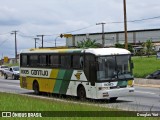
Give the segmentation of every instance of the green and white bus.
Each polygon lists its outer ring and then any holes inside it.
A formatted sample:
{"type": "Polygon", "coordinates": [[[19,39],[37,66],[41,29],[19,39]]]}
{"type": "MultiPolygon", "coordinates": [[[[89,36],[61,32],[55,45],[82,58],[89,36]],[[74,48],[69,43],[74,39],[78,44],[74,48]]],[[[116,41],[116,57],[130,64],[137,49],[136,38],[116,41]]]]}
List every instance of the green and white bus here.
{"type": "Polygon", "coordinates": [[[20,86],[25,89],[34,90],[35,93],[38,94],[42,92],[61,94],[80,97],[78,98],[82,99],[86,98],[99,99],[107,99],[116,100],[118,97],[131,95],[134,90],[133,83],[134,85],[134,79],[132,74],[133,64],[131,60],[131,54],[128,50],[117,48],[100,48],[78,49],[49,49],[44,49],[32,49],[20,52],[20,86]]]}

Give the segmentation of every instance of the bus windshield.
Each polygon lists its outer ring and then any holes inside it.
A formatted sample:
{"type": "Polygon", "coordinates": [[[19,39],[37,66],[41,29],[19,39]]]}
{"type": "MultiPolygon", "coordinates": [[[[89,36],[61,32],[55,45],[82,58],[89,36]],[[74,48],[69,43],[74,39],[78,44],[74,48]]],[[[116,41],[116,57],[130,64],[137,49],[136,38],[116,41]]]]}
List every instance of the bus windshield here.
{"type": "Polygon", "coordinates": [[[117,56],[108,56],[98,57],[98,65],[97,76],[97,80],[116,80],[116,79],[120,80],[133,79],[133,77],[131,71],[132,70],[131,66],[131,62],[130,55],[121,55],[117,56]]]}

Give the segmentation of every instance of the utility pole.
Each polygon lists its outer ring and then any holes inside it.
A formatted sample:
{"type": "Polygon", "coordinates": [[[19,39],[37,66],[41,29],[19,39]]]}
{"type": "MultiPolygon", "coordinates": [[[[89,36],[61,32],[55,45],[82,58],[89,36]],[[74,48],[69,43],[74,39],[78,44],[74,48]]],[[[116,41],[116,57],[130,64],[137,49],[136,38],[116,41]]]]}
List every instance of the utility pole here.
{"type": "Polygon", "coordinates": [[[42,37],[42,49],[43,47],[43,37],[46,35],[37,35],[37,37],[42,37]]]}
{"type": "Polygon", "coordinates": [[[96,23],[96,25],[102,25],[102,44],[104,48],[105,46],[105,41],[104,28],[104,24],[107,24],[103,22],[101,23],[96,23]]]}
{"type": "Polygon", "coordinates": [[[17,40],[16,36],[18,31],[13,31],[10,33],[15,35],[15,58],[17,64],[17,40]]]}
{"type": "Polygon", "coordinates": [[[124,8],[124,23],[125,37],[125,49],[128,49],[128,41],[127,28],[127,19],[126,6],[126,0],[123,0],[124,8]]]}
{"type": "Polygon", "coordinates": [[[59,37],[61,36],[57,36],[55,39],[55,48],[56,46],[56,42],[58,37],[59,37]]]}
{"type": "Polygon", "coordinates": [[[39,40],[39,38],[34,38],[35,40],[35,49],[36,47],[37,40],[39,40]]]}

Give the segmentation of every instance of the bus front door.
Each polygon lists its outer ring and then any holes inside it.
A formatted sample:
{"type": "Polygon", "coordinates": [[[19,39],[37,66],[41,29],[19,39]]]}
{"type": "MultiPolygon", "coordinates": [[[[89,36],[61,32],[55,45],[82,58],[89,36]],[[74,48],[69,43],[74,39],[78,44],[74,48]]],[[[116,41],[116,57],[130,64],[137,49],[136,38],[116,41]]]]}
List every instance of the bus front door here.
{"type": "Polygon", "coordinates": [[[96,96],[96,85],[95,84],[97,76],[96,78],[97,74],[96,73],[96,66],[94,62],[90,62],[89,66],[90,64],[89,71],[89,77],[91,84],[90,90],[91,98],[95,98],[96,96]]]}

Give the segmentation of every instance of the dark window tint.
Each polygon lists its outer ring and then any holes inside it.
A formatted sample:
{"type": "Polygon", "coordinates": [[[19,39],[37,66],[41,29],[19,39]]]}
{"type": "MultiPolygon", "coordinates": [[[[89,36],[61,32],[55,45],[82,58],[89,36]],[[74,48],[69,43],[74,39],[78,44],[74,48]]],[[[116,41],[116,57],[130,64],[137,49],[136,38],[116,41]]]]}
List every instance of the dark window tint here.
{"type": "Polygon", "coordinates": [[[61,68],[70,68],[71,66],[71,56],[64,56],[66,55],[63,56],[62,54],[61,59],[61,68]]]}
{"type": "Polygon", "coordinates": [[[27,66],[27,55],[22,55],[21,60],[21,66],[27,66]]]}
{"type": "Polygon", "coordinates": [[[40,62],[40,66],[46,66],[47,64],[47,56],[45,55],[41,55],[39,56],[40,62]]]}
{"type": "Polygon", "coordinates": [[[95,57],[92,55],[86,55],[85,58],[85,70],[84,70],[87,78],[90,82],[91,78],[90,80],[91,73],[91,69],[90,71],[91,67],[90,67],[92,62],[93,64],[95,61],[95,57]]]}
{"type": "Polygon", "coordinates": [[[30,66],[37,66],[38,64],[38,55],[30,55],[30,66]]]}
{"type": "Polygon", "coordinates": [[[83,68],[83,62],[84,64],[83,56],[77,55],[73,55],[72,60],[72,64],[73,68],[83,68]]]}
{"type": "Polygon", "coordinates": [[[57,55],[51,55],[49,61],[50,61],[49,64],[50,66],[57,67],[59,66],[59,56],[57,55]]]}

